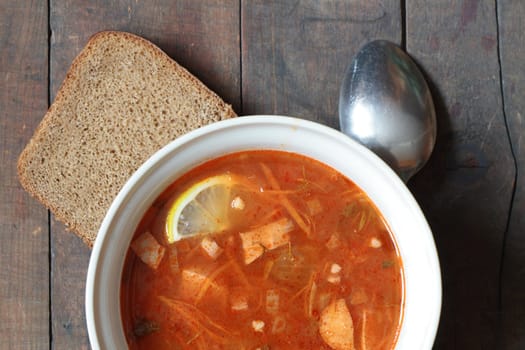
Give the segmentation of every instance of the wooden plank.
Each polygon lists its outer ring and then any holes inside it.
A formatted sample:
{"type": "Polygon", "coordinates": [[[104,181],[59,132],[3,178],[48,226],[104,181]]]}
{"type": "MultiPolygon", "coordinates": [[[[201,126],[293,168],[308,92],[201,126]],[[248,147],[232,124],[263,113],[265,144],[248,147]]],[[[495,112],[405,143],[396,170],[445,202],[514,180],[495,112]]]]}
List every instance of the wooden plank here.
{"type": "Polygon", "coordinates": [[[525,145],[523,141],[525,134],[525,126],[522,121],[525,114],[525,102],[523,98],[523,91],[525,91],[525,39],[523,35],[525,31],[525,1],[498,1],[498,9],[500,41],[500,59],[501,63],[505,110],[518,170],[516,181],[516,188],[503,257],[501,305],[502,325],[501,329],[502,349],[525,349],[525,199],[525,145]]]}
{"type": "Polygon", "coordinates": [[[52,218],[51,223],[51,269],[52,273],[51,282],[51,321],[52,349],[89,349],[89,341],[87,333],[85,313],[85,284],[90,254],[90,249],[79,239],[71,233],[67,231],[61,223],[52,218]]]}
{"type": "Polygon", "coordinates": [[[425,70],[432,86],[437,109],[439,131],[436,149],[430,162],[414,180],[411,186],[432,227],[440,257],[443,278],[444,296],[441,321],[435,349],[498,349],[497,329],[498,321],[499,276],[502,246],[513,186],[514,166],[504,118],[499,75],[495,2],[490,0],[440,1],[413,0],[406,3],[406,36],[407,50],[425,70]]]}
{"type": "Polygon", "coordinates": [[[401,43],[401,9],[399,1],[306,1],[257,1],[242,2],[242,90],[243,114],[282,114],[295,116],[320,122],[333,127],[338,128],[338,102],[340,86],[344,72],[358,49],[368,41],[375,39],[386,39],[397,43],[401,43]]]}
{"type": "Polygon", "coordinates": [[[56,89],[65,76],[67,67],[92,34],[102,30],[117,30],[128,31],[144,37],[152,41],[229,103],[238,111],[240,107],[239,90],[240,79],[239,62],[239,2],[231,0],[181,1],[160,0],[150,1],[105,1],[96,3],[85,0],[52,1],[51,6],[52,45],[51,68],[54,81],[53,85],[56,89]]]}
{"type": "Polygon", "coordinates": [[[49,254],[48,215],[45,208],[23,191],[18,181],[16,169],[17,158],[47,109],[48,91],[47,59],[48,55],[47,6],[46,2],[38,1],[17,2],[2,0],[0,4],[0,102],[0,163],[2,167],[0,173],[0,349],[49,349],[49,254]]]}
{"type": "MultiPolygon", "coordinates": [[[[67,1],[51,1],[51,21],[52,33],[51,62],[51,89],[53,97],[61,83],[71,62],[85,44],[90,36],[98,31],[107,29],[129,31],[151,40],[194,74],[239,111],[240,106],[239,33],[239,1],[175,1],[162,0],[144,2],[134,1],[93,2],[85,0],[67,1]]],[[[87,332],[85,327],[84,292],[89,251],[78,238],[67,232],[60,223],[53,221],[52,228],[52,314],[53,346],[60,349],[88,347],[87,332]]]]}

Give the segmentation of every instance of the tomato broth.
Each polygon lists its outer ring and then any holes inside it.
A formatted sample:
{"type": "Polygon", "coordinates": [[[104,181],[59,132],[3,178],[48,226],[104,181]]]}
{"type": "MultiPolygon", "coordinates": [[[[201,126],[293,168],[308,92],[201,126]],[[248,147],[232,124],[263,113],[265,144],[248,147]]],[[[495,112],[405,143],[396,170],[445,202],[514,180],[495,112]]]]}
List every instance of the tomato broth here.
{"type": "Polygon", "coordinates": [[[270,150],[233,153],[207,162],[191,170],[178,179],[160,195],[145,214],[137,228],[126,258],[121,284],[121,312],[124,331],[130,349],[360,349],[391,349],[395,346],[402,318],[403,302],[403,275],[402,264],[390,231],[377,209],[363,191],[339,172],[315,160],[297,154],[270,150]],[[178,237],[185,229],[187,237],[178,237]]]}

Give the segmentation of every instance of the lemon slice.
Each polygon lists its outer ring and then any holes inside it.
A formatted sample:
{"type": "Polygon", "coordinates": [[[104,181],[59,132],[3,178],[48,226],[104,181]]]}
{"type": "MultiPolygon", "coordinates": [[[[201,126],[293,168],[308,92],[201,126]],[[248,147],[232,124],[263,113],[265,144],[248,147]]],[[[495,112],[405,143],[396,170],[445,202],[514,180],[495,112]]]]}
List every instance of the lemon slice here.
{"type": "Polygon", "coordinates": [[[207,178],[194,184],[184,191],[173,203],[168,212],[166,225],[167,239],[169,243],[172,243],[186,237],[201,234],[220,232],[228,228],[229,224],[229,220],[228,215],[231,203],[231,191],[236,182],[230,174],[224,174],[207,178]]]}

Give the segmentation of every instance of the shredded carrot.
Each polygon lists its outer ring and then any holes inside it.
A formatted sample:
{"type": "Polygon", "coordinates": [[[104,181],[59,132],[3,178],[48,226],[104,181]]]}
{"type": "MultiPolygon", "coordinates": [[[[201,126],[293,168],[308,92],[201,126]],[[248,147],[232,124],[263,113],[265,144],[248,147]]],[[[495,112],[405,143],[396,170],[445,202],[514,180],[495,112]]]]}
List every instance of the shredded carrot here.
{"type": "Polygon", "coordinates": [[[182,345],[183,347],[186,342],[182,335],[179,333],[181,332],[173,331],[170,329],[168,329],[168,332],[177,340],[178,344],[182,345]]]}
{"type": "Polygon", "coordinates": [[[309,287],[309,284],[307,284],[304,286],[290,298],[289,302],[291,302],[298,298],[299,296],[307,291],[309,287]]]}
{"type": "MultiPolygon", "coordinates": [[[[316,275],[315,271],[314,273],[313,271],[310,275],[308,282],[295,294],[290,298],[290,302],[294,300],[302,294],[306,292],[306,291],[310,291],[314,282],[316,275]]],[[[305,300],[307,299],[306,297],[305,300]]],[[[306,307],[306,302],[305,305],[306,307]]]]}
{"type": "Polygon", "coordinates": [[[264,194],[275,195],[281,196],[279,195],[294,194],[298,193],[301,191],[295,190],[278,190],[268,189],[264,191],[264,194]]]}
{"type": "Polygon", "coordinates": [[[182,317],[187,325],[193,325],[192,328],[196,327],[218,343],[224,344],[226,338],[232,336],[232,332],[226,329],[212,320],[204,313],[194,306],[182,301],[169,298],[162,296],[157,297],[168,306],[176,311],[176,314],[182,317]]]}
{"type": "Polygon", "coordinates": [[[313,305],[314,301],[317,291],[317,285],[315,282],[316,279],[318,274],[314,272],[314,273],[311,274],[308,285],[308,292],[306,296],[305,297],[305,305],[306,317],[311,318],[313,314],[313,305]]]}
{"type": "Polygon", "coordinates": [[[259,188],[256,184],[252,182],[247,178],[243,176],[237,176],[235,179],[235,184],[239,186],[244,190],[252,192],[259,192],[259,188]]]}
{"type": "Polygon", "coordinates": [[[368,221],[368,218],[367,211],[362,211],[361,213],[359,222],[358,227],[358,231],[362,231],[362,230],[365,226],[368,221]]]}
{"type": "Polygon", "coordinates": [[[232,256],[230,252],[227,251],[226,254],[227,257],[232,266],[235,270],[236,274],[235,275],[239,277],[243,285],[247,287],[248,288],[252,289],[253,287],[248,280],[243,270],[238,264],[234,256],[232,256]]]}
{"type": "Polygon", "coordinates": [[[262,293],[257,293],[258,297],[257,303],[255,307],[251,309],[253,310],[253,314],[257,314],[262,307],[263,305],[263,297],[262,293]]]}
{"type": "Polygon", "coordinates": [[[187,343],[187,344],[189,347],[189,349],[195,349],[195,345],[197,350],[204,350],[208,349],[208,345],[204,338],[205,337],[199,336],[203,333],[201,332],[196,335],[196,337],[193,342],[187,343]]]}
{"type": "MultiPolygon", "coordinates": [[[[180,345],[185,349],[191,348],[192,349],[205,349],[206,343],[202,336],[203,332],[201,326],[198,322],[192,322],[185,319],[184,320],[185,325],[193,334],[190,339],[186,339],[183,335],[176,331],[175,332],[171,332],[175,337],[180,345]]],[[[170,331],[170,329],[167,330],[170,331]]]]}
{"type": "Polygon", "coordinates": [[[297,181],[302,183],[301,187],[303,188],[301,189],[306,189],[307,186],[312,185],[314,186],[323,193],[325,193],[327,192],[325,188],[314,182],[309,181],[306,176],[306,170],[304,166],[303,166],[302,170],[303,176],[302,178],[298,178],[297,181]]]}
{"type": "Polygon", "coordinates": [[[268,260],[264,267],[263,278],[264,280],[268,280],[267,279],[272,269],[275,262],[274,260],[268,260]]]}
{"type": "Polygon", "coordinates": [[[207,277],[201,287],[197,295],[195,302],[195,304],[198,304],[214,281],[217,276],[228,268],[232,265],[232,264],[231,260],[216,269],[208,276],[207,277]]]}
{"type": "Polygon", "coordinates": [[[177,245],[177,250],[181,253],[186,253],[190,251],[191,249],[191,247],[188,241],[189,240],[180,240],[182,241],[178,241],[176,247],[177,245]]]}
{"type": "MultiPolygon", "coordinates": [[[[244,178],[238,178],[237,180],[237,184],[240,185],[243,190],[250,192],[259,193],[261,192],[261,188],[256,184],[244,178]]],[[[297,193],[300,191],[294,190],[269,189],[271,190],[265,190],[264,193],[267,194],[274,194],[278,195],[283,194],[290,194],[297,193]]]]}
{"type": "Polygon", "coordinates": [[[274,209],[268,213],[259,220],[259,222],[267,222],[271,221],[273,217],[277,215],[280,211],[282,209],[274,209]]]}
{"type": "Polygon", "coordinates": [[[367,315],[366,308],[363,312],[362,320],[361,335],[361,348],[362,350],[366,350],[367,349],[366,342],[366,327],[367,315]]]}
{"type": "Polygon", "coordinates": [[[313,315],[313,307],[314,299],[316,295],[317,291],[317,285],[314,281],[310,290],[308,299],[307,316],[311,318],[313,315]]]}
{"type": "MultiPolygon", "coordinates": [[[[283,205],[290,215],[301,229],[309,236],[310,234],[310,228],[305,222],[297,210],[291,203],[288,198],[284,195],[280,195],[280,199],[283,205]]],[[[263,172],[273,190],[281,190],[281,189],[277,180],[269,167],[263,163],[260,163],[263,172]]]]}
{"type": "Polygon", "coordinates": [[[202,331],[197,333],[194,336],[187,341],[186,342],[187,345],[189,345],[197,339],[202,333],[202,331]]]}
{"type": "Polygon", "coordinates": [[[185,256],[185,260],[189,260],[194,257],[193,256],[199,252],[200,252],[200,244],[198,244],[191,248],[191,249],[185,256]]]}
{"type": "Polygon", "coordinates": [[[362,193],[359,189],[355,188],[350,190],[342,192],[340,195],[345,197],[349,197],[353,199],[362,198],[366,198],[364,193],[362,193]]]}

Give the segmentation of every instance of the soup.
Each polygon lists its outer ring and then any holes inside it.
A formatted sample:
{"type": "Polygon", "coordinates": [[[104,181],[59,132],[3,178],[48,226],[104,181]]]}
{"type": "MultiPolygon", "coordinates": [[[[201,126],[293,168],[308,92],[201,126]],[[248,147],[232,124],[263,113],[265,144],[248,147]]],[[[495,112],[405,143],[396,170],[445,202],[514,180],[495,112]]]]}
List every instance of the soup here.
{"type": "Polygon", "coordinates": [[[193,169],[178,179],[156,199],[139,223],[126,258],[121,284],[121,313],[124,331],[130,349],[336,349],[392,349],[395,345],[402,317],[403,301],[403,279],[402,264],[390,232],[378,211],[366,195],[351,181],[333,169],[315,160],[294,153],[266,150],[234,153],[207,162],[193,169]]]}

